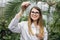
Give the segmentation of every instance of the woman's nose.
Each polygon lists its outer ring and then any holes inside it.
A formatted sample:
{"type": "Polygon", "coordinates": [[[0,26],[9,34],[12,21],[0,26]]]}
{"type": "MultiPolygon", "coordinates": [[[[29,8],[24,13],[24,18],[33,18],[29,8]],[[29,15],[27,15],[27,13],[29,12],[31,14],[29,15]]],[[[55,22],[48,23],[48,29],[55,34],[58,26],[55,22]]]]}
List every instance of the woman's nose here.
{"type": "Polygon", "coordinates": [[[36,15],[35,12],[34,15],[36,15]]]}

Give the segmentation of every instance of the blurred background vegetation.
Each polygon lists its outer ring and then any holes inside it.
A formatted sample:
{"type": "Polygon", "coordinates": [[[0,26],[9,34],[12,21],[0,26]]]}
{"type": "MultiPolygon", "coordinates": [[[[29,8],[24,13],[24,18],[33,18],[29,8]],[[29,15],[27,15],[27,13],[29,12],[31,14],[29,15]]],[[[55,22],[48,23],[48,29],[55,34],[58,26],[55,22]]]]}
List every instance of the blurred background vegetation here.
{"type": "MultiPolygon", "coordinates": [[[[48,40],[60,40],[60,31],[59,33],[60,29],[60,1],[56,0],[50,1],[52,0],[11,0],[13,1],[8,1],[4,8],[0,7],[0,10],[3,10],[1,11],[0,12],[0,40],[20,40],[19,36],[20,38],[20,35],[16,33],[12,33],[8,28],[8,26],[10,22],[12,19],[16,14],[17,13],[20,11],[20,6],[22,2],[27,1],[36,2],[37,3],[39,1],[46,2],[49,6],[48,10],[46,11],[41,12],[44,13],[42,14],[47,16],[47,20],[46,21],[48,22],[44,23],[47,28],[49,36],[48,34],[48,40]],[[55,9],[56,10],[52,12],[52,17],[50,13],[50,8],[53,6],[55,9]],[[49,19],[50,16],[54,19],[50,21],[49,22],[50,18],[49,19]]],[[[26,12],[26,16],[22,16],[20,20],[21,21],[26,21],[27,19],[27,14],[26,12]]],[[[45,21],[44,20],[44,22],[45,22],[45,21]]]]}

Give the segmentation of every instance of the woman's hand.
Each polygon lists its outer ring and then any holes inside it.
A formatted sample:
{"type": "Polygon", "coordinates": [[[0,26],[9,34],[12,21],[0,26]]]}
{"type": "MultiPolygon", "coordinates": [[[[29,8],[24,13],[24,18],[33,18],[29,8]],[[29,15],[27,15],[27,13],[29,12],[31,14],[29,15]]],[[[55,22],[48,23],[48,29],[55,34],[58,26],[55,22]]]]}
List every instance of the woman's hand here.
{"type": "Polygon", "coordinates": [[[26,9],[30,4],[30,2],[24,2],[21,4],[22,10],[26,10],[26,9]]]}
{"type": "Polygon", "coordinates": [[[30,2],[23,2],[21,5],[21,9],[20,12],[15,16],[18,18],[20,18],[22,15],[24,11],[25,9],[26,11],[26,9],[30,4],[30,2]]]}
{"type": "Polygon", "coordinates": [[[40,34],[36,34],[37,38],[40,38],[38,39],[43,40],[43,36],[40,34]]]}

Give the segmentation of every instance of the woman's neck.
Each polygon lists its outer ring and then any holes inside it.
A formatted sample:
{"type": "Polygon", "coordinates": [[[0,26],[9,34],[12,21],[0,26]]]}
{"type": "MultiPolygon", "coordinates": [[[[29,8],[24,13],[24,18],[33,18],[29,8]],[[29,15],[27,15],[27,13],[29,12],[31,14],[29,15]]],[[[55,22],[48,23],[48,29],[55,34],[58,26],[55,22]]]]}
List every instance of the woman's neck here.
{"type": "Polygon", "coordinates": [[[34,24],[37,28],[37,21],[33,21],[34,24]]]}

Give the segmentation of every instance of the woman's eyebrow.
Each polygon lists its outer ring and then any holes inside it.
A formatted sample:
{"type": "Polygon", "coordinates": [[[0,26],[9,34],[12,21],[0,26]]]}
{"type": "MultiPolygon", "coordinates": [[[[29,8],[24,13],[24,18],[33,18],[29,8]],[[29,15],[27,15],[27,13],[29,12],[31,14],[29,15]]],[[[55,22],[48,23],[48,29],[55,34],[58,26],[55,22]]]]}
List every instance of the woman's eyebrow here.
{"type": "Polygon", "coordinates": [[[32,11],[35,12],[40,12],[38,11],[32,11]]]}

